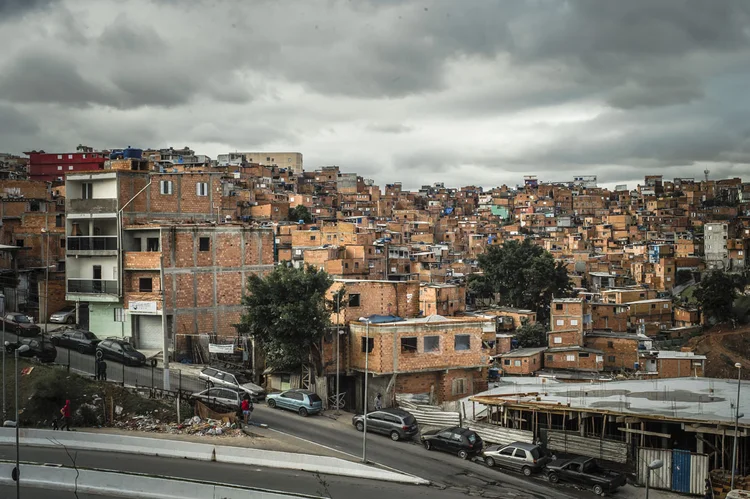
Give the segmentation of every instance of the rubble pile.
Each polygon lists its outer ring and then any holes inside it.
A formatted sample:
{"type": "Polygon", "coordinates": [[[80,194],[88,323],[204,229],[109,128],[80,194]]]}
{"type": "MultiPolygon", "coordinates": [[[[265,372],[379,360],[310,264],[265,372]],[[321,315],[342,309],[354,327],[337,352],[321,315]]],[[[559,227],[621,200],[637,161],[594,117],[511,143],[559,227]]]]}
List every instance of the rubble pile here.
{"type": "Polygon", "coordinates": [[[206,419],[202,419],[198,416],[194,416],[185,420],[181,423],[162,421],[154,416],[150,415],[139,415],[115,422],[115,427],[122,429],[133,431],[196,435],[201,436],[242,437],[248,436],[242,430],[240,425],[227,420],[206,419]]]}

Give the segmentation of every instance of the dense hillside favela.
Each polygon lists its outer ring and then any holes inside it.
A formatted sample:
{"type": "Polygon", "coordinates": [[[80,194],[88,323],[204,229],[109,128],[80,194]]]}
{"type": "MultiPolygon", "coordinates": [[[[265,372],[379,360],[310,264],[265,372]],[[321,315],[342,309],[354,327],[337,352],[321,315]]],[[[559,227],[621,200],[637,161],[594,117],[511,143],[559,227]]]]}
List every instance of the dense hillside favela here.
{"type": "MultiPolygon", "coordinates": [[[[319,390],[325,401],[339,391],[351,410],[363,411],[362,381],[368,376],[370,399],[380,392],[386,405],[430,404],[450,408],[469,420],[535,434],[541,426],[612,438],[610,461],[630,461],[636,446],[660,446],[670,438],[694,452],[712,454],[710,468],[727,468],[724,436],[736,417],[731,404],[711,405],[714,395],[726,401],[749,366],[747,253],[750,248],[750,184],[739,178],[717,178],[697,167],[694,178],[666,178],[656,170],[634,186],[599,187],[596,176],[571,174],[567,181],[551,182],[533,175],[520,176],[516,185],[496,187],[429,185],[410,191],[397,180],[381,186],[340,166],[307,166],[300,152],[233,152],[213,158],[185,148],[99,150],[81,145],[69,151],[29,151],[22,157],[0,153],[0,272],[5,311],[20,312],[43,324],[57,311],[74,309],[73,322],[100,337],[123,337],[139,351],[155,353],[160,367],[207,364],[220,352],[244,351],[240,361],[254,381],[269,390],[303,386],[319,390]],[[339,336],[325,334],[319,339],[320,369],[303,365],[269,369],[263,351],[241,327],[248,277],[269,275],[279,266],[322,269],[333,281],[326,298],[345,303],[330,314],[339,336]],[[492,383],[505,377],[535,381],[526,392],[520,384],[507,393],[492,383]],[[658,394],[666,386],[676,395],[660,406],[658,394]],[[620,383],[617,402],[606,391],[620,383]]],[[[745,460],[746,437],[739,449],[745,460]]]]}

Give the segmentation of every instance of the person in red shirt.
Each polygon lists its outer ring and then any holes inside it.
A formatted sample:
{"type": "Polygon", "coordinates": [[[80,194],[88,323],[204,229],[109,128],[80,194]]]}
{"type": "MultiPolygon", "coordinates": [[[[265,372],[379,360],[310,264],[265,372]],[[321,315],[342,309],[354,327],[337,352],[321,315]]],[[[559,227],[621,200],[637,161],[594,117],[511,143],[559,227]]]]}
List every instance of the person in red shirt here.
{"type": "Polygon", "coordinates": [[[61,408],[60,412],[63,418],[63,423],[59,430],[67,429],[69,432],[71,428],[71,415],[70,400],[66,400],[65,405],[61,408]]]}
{"type": "Polygon", "coordinates": [[[244,423],[247,424],[249,423],[249,419],[251,415],[253,408],[252,403],[248,395],[245,395],[241,403],[241,407],[244,423]]]}

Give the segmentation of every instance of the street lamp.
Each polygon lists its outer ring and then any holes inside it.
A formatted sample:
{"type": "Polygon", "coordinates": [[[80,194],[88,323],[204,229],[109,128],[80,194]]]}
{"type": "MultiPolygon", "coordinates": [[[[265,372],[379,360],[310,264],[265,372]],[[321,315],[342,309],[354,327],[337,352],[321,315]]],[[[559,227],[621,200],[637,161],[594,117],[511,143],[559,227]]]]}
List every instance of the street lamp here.
{"type": "Polygon", "coordinates": [[[742,364],[738,362],[734,364],[738,371],[737,396],[735,415],[735,423],[733,447],[732,458],[731,483],[730,490],[734,489],[735,476],[738,434],[738,420],[745,415],[740,415],[739,409],[740,401],[741,379],[741,374],[742,364]]]}
{"type": "Polygon", "coordinates": [[[368,396],[368,380],[369,358],[369,331],[370,319],[362,316],[359,320],[366,323],[365,361],[364,394],[363,423],[363,453],[362,462],[366,464],[367,462],[366,452],[367,448],[367,428],[368,396]]]}
{"type": "Polygon", "coordinates": [[[662,460],[656,459],[651,462],[651,463],[647,465],[646,482],[646,489],[645,498],[648,499],[649,495],[649,487],[650,477],[651,471],[661,468],[664,464],[662,460]]]}
{"type": "Polygon", "coordinates": [[[340,324],[341,290],[337,291],[337,313],[336,336],[336,396],[335,400],[336,410],[336,415],[339,416],[340,414],[340,385],[339,381],[340,365],[340,324]]]}
{"type": "Polygon", "coordinates": [[[15,432],[16,454],[15,478],[16,482],[17,499],[20,499],[20,456],[19,433],[20,422],[19,421],[19,388],[18,365],[19,354],[28,351],[29,347],[26,343],[18,347],[15,351],[15,410],[16,414],[15,419],[15,432]]]}

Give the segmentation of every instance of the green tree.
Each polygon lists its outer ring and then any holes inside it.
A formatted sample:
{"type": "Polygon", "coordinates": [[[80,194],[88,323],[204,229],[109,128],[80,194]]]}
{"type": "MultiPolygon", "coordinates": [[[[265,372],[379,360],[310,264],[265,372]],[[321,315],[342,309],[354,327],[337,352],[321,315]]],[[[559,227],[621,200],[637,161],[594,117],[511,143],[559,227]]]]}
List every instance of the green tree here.
{"type": "Polygon", "coordinates": [[[308,363],[314,367],[318,375],[322,374],[321,339],[331,326],[330,318],[331,312],[330,303],[324,298],[333,281],[326,272],[307,265],[304,269],[295,268],[283,261],[274,271],[264,277],[253,275],[247,281],[247,295],[242,299],[247,312],[241,317],[240,332],[253,336],[265,353],[267,366],[277,368],[293,368],[308,363]]]}
{"type": "Polygon", "coordinates": [[[288,219],[295,222],[302,220],[304,224],[308,224],[312,223],[313,219],[312,215],[306,207],[302,205],[299,205],[289,210],[289,214],[288,219]]]}
{"type": "Polygon", "coordinates": [[[483,273],[471,275],[469,282],[469,290],[476,298],[485,299],[499,295],[501,304],[518,308],[530,309],[536,311],[539,322],[546,322],[549,317],[549,308],[552,297],[564,297],[569,293],[571,286],[566,267],[560,262],[556,262],[551,254],[526,238],[522,243],[514,240],[509,241],[500,246],[489,246],[485,252],[478,257],[478,264],[483,273]]]}
{"type": "Polygon", "coordinates": [[[696,298],[707,317],[712,318],[719,322],[724,322],[732,317],[732,309],[733,303],[738,296],[737,287],[740,283],[738,279],[722,271],[710,271],[702,276],[700,283],[694,293],[694,297],[696,298]]]}
{"type": "Polygon", "coordinates": [[[547,345],[546,329],[544,325],[540,323],[529,324],[528,322],[524,322],[516,331],[514,336],[519,348],[533,348],[545,346],[547,345]]]}

